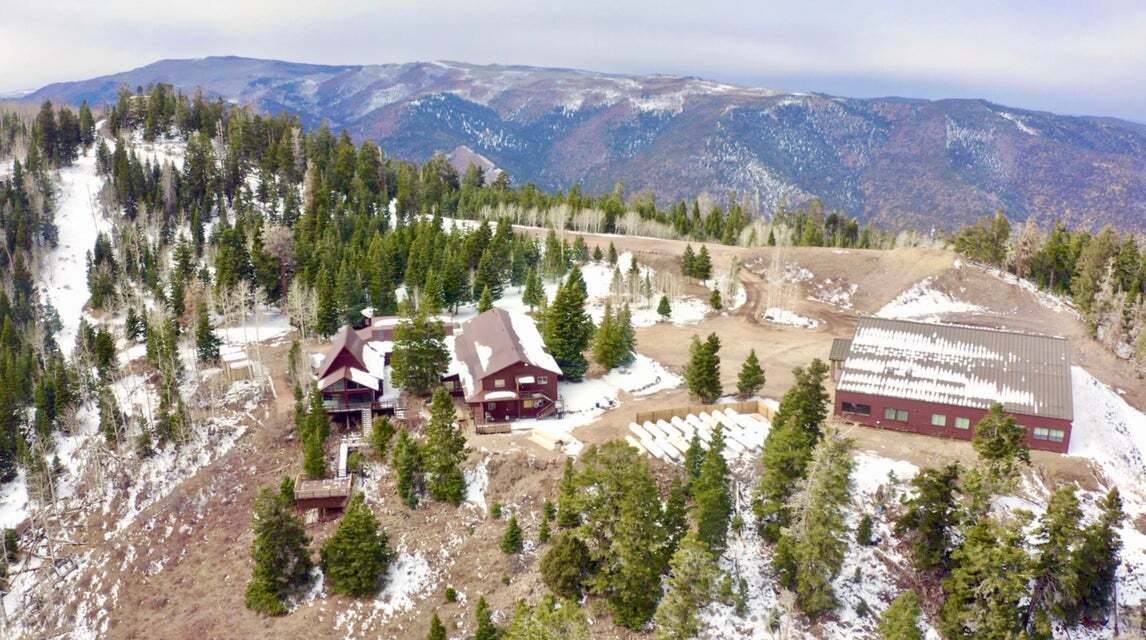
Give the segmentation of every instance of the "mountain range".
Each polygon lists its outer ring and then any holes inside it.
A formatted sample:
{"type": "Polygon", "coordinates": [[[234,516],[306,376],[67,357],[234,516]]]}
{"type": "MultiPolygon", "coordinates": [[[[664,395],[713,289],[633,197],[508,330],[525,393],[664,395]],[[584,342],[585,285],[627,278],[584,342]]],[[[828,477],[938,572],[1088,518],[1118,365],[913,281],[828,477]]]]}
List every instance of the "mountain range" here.
{"type": "Polygon", "coordinates": [[[621,181],[629,192],[650,189],[663,201],[702,195],[746,200],[764,214],[783,204],[793,208],[817,196],[829,207],[889,228],[952,229],[1001,208],[1015,221],[1033,217],[1045,225],[1059,219],[1072,226],[1093,228],[1106,224],[1146,231],[1146,126],[1113,118],[1070,116],[1008,107],[977,99],[854,98],[725,84],[693,77],[620,75],[568,69],[438,62],[371,65],[318,65],[227,56],[161,61],[123,73],[45,86],[26,97],[98,105],[113,102],[120,86],[135,88],[161,82],[272,112],[296,112],[307,127],[327,121],[333,129],[345,129],[357,140],[376,139],[389,155],[422,161],[437,152],[507,171],[515,183],[533,182],[546,189],[565,189],[576,183],[593,194],[608,191],[621,181]]]}

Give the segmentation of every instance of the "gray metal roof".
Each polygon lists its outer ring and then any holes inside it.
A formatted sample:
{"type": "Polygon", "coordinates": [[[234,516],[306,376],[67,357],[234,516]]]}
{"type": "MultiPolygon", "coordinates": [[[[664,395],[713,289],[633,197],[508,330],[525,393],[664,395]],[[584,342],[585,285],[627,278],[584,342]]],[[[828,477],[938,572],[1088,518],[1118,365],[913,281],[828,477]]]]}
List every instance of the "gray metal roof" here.
{"type": "Polygon", "coordinates": [[[1064,338],[979,328],[876,318],[862,318],[859,323],[842,368],[837,390],[985,409],[998,401],[1011,413],[1073,420],[1069,344],[1064,338]]]}
{"type": "Polygon", "coordinates": [[[830,362],[841,362],[845,360],[850,350],[852,341],[849,339],[835,338],[832,343],[829,358],[830,362]]]}

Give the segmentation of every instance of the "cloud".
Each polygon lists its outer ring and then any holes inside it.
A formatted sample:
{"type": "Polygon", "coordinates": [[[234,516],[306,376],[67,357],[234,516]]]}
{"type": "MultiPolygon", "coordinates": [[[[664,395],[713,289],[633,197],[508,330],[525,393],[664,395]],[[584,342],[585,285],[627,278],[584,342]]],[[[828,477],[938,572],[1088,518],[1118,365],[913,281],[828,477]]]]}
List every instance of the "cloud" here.
{"type": "Polygon", "coordinates": [[[51,81],[77,79],[138,66],[161,58],[232,54],[326,63],[373,63],[436,59],[575,67],[618,72],[685,74],[853,95],[880,95],[890,92],[923,97],[981,97],[1032,108],[1119,115],[1146,120],[1146,92],[1138,87],[1146,72],[1146,4],[1103,0],[1079,4],[1065,0],[928,3],[893,0],[780,2],[583,0],[554,6],[533,0],[276,2],[228,0],[152,3],[107,0],[97,4],[74,1],[29,3],[7,8],[0,29],[0,89],[34,88],[51,81]]]}

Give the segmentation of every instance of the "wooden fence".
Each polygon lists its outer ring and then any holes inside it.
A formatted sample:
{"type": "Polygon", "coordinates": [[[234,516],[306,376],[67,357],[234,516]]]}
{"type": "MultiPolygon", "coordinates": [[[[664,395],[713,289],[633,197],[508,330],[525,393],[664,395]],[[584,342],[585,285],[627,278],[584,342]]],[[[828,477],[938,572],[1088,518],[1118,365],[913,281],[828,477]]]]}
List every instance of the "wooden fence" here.
{"type": "Polygon", "coordinates": [[[773,416],[773,410],[763,402],[756,400],[717,404],[698,404],[637,413],[633,421],[639,424],[661,420],[669,421],[674,417],[685,417],[690,414],[698,414],[702,412],[710,413],[715,410],[732,409],[739,413],[745,413],[750,414],[757,413],[771,420],[773,416]]]}

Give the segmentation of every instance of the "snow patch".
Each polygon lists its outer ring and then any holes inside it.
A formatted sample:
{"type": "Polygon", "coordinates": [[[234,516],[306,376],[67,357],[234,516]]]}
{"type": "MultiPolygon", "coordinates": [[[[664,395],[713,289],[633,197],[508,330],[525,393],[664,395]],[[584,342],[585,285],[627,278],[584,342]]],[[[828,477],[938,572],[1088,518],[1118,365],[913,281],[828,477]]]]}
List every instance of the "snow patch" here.
{"type": "Polygon", "coordinates": [[[905,319],[937,322],[942,315],[961,313],[983,313],[985,309],[977,305],[957,300],[950,295],[933,288],[935,277],[927,277],[909,288],[876,312],[875,317],[894,319],[905,319]]]}

